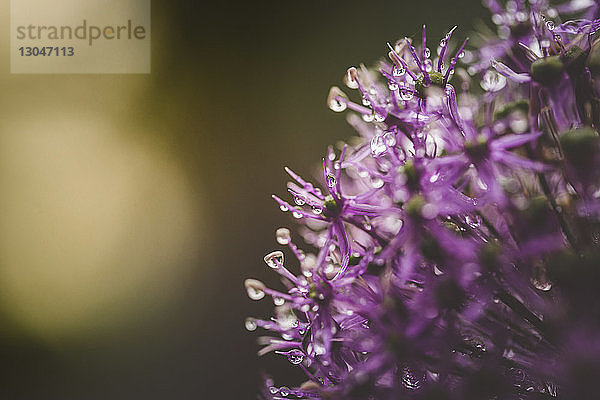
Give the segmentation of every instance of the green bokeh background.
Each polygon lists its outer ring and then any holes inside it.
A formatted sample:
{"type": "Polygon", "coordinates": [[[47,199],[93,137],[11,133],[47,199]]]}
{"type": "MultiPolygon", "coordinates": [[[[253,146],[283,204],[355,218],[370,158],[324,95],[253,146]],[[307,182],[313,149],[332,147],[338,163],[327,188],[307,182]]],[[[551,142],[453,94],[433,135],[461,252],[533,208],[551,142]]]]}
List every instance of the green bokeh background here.
{"type": "Polygon", "coordinates": [[[449,28],[458,24],[457,37],[467,36],[475,19],[487,16],[479,2],[463,1],[226,2],[215,4],[179,0],[152,2],[152,75],[10,75],[8,46],[9,2],[4,0],[0,12],[5,28],[0,47],[5,56],[0,68],[0,183],[5,199],[0,205],[0,299],[0,399],[255,399],[261,369],[277,371],[279,385],[299,383],[301,376],[285,361],[272,356],[257,359],[256,333],[246,333],[242,322],[247,315],[267,317],[272,307],[268,298],[257,304],[246,297],[242,280],[251,276],[275,284],[278,279],[263,265],[262,256],[277,247],[273,236],[277,227],[294,225],[291,217],[279,211],[269,194],[285,195],[285,165],[307,177],[314,176],[327,145],[353,135],[343,116],[328,110],[325,101],[330,85],[341,85],[347,67],[364,62],[370,65],[387,53],[386,42],[417,34],[422,24],[427,24],[432,49],[449,28]]]}

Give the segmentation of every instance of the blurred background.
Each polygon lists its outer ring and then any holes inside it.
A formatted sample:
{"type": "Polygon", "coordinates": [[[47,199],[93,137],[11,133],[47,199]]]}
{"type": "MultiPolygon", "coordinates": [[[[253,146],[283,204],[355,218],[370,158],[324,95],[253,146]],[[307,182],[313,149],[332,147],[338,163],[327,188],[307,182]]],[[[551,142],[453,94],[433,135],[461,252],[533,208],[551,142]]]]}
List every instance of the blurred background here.
{"type": "MultiPolygon", "coordinates": [[[[152,3],[152,75],[10,75],[8,28],[1,31],[0,50],[5,56],[0,73],[0,399],[254,399],[264,370],[273,372],[279,385],[301,383],[302,376],[285,360],[270,356],[257,359],[256,333],[244,330],[245,316],[269,317],[272,307],[268,299],[253,303],[245,294],[243,280],[251,276],[276,285],[277,279],[263,263],[263,255],[277,248],[273,232],[280,226],[293,226],[292,217],[281,212],[269,196],[273,193],[285,196],[285,165],[308,177],[314,176],[327,145],[353,135],[343,116],[329,111],[325,101],[330,85],[341,85],[347,66],[374,63],[387,53],[386,42],[417,34],[426,22],[432,49],[449,28],[458,24],[457,37],[467,36],[476,18],[487,16],[481,5],[472,1],[224,2],[218,5],[176,0],[152,3]]],[[[9,26],[9,0],[2,0],[0,12],[4,27],[9,26]]]]}

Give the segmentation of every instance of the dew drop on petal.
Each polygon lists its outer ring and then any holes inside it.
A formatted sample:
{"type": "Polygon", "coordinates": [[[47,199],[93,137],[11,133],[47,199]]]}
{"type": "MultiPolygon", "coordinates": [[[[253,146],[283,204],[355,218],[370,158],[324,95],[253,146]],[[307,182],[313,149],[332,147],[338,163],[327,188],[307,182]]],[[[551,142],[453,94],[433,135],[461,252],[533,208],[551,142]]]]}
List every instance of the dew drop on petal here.
{"type": "Polygon", "coordinates": [[[362,119],[366,122],[373,122],[374,118],[375,118],[374,113],[370,113],[372,114],[364,114],[362,115],[362,119]]]}
{"type": "Polygon", "coordinates": [[[359,86],[357,78],[358,74],[357,69],[356,67],[351,67],[349,68],[348,68],[347,72],[344,78],[344,81],[347,87],[351,89],[357,89],[359,86]]]}
{"type": "Polygon", "coordinates": [[[420,388],[421,386],[421,380],[412,372],[407,368],[402,369],[402,375],[401,380],[403,384],[407,389],[412,390],[416,390],[420,388]]]}
{"type": "Polygon", "coordinates": [[[401,76],[405,74],[406,70],[404,67],[401,67],[396,65],[393,67],[392,74],[393,76],[397,77],[401,76]]]}
{"type": "Polygon", "coordinates": [[[280,268],[279,267],[278,263],[282,266],[284,261],[284,256],[283,252],[279,251],[273,251],[265,256],[264,259],[265,263],[270,267],[274,269],[280,268]]]}
{"type": "Polygon", "coordinates": [[[265,293],[264,291],[265,287],[262,282],[254,279],[246,279],[244,283],[247,293],[250,299],[255,300],[259,300],[265,297],[265,293]]]}
{"type": "Polygon", "coordinates": [[[371,186],[376,189],[382,188],[384,184],[384,180],[378,177],[373,177],[371,180],[371,186]]]}
{"type": "Polygon", "coordinates": [[[493,70],[489,70],[484,73],[482,80],[480,84],[483,89],[489,92],[496,92],[500,90],[505,87],[506,83],[506,78],[493,70]]]}
{"type": "Polygon", "coordinates": [[[287,355],[288,360],[291,364],[296,365],[301,364],[304,359],[304,355],[301,351],[297,350],[291,350],[287,355]]]}
{"type": "Polygon", "coordinates": [[[295,211],[292,214],[293,217],[297,219],[301,219],[303,216],[303,214],[299,212],[295,211]]]}
{"type": "Polygon", "coordinates": [[[394,133],[394,132],[389,131],[389,132],[384,133],[383,137],[385,144],[389,147],[395,146],[396,144],[396,137],[394,133]]]}
{"type": "Polygon", "coordinates": [[[257,328],[257,324],[255,319],[250,317],[245,319],[245,328],[249,331],[255,331],[257,328]]]}
{"type": "Polygon", "coordinates": [[[294,199],[295,203],[300,206],[304,205],[306,202],[305,198],[304,198],[301,196],[295,196],[294,199]]]}
{"type": "Polygon", "coordinates": [[[284,304],[286,300],[280,297],[273,297],[273,302],[275,306],[280,306],[284,304]]]}
{"type": "Polygon", "coordinates": [[[342,101],[342,99],[346,99],[347,97],[339,88],[334,86],[330,90],[327,101],[328,106],[332,111],[336,112],[340,112],[344,111],[347,107],[346,101],[342,101]]]}
{"type": "Polygon", "coordinates": [[[387,114],[381,114],[377,112],[378,113],[374,113],[374,120],[377,122],[382,122],[386,120],[387,114]]]}
{"type": "Polygon", "coordinates": [[[333,188],[336,184],[337,182],[335,176],[328,174],[327,177],[327,185],[329,188],[333,188]]]}
{"type": "Polygon", "coordinates": [[[284,212],[287,212],[289,210],[287,206],[283,204],[280,205],[280,210],[284,212]]]}
{"type": "Polygon", "coordinates": [[[549,291],[552,287],[552,283],[546,280],[540,279],[531,278],[531,284],[537,289],[543,291],[549,291]]]}
{"type": "Polygon", "coordinates": [[[370,144],[371,152],[374,157],[378,157],[385,153],[387,149],[387,147],[384,140],[384,135],[380,133],[377,133],[371,140],[370,144]]]}
{"type": "Polygon", "coordinates": [[[290,242],[291,238],[290,230],[286,228],[278,228],[276,232],[276,241],[280,244],[282,245],[286,245],[290,242]]]}
{"type": "Polygon", "coordinates": [[[497,25],[499,25],[503,23],[504,19],[502,15],[498,14],[493,14],[492,17],[492,22],[497,25]]]}
{"type": "Polygon", "coordinates": [[[433,69],[433,64],[431,60],[430,59],[426,59],[424,63],[425,70],[428,72],[431,72],[433,69]]]}
{"type": "Polygon", "coordinates": [[[401,89],[400,94],[401,98],[406,101],[413,99],[414,95],[412,91],[408,89],[401,89]]]}

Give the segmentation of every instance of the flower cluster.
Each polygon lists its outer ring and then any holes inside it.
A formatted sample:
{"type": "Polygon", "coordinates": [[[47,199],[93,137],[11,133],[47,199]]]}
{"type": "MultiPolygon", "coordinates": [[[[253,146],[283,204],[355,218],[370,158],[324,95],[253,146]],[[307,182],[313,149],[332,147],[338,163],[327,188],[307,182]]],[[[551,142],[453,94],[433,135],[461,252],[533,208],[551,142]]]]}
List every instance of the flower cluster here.
{"type": "Polygon", "coordinates": [[[273,290],[254,278],[245,280],[246,293],[255,301],[270,296],[276,306],[271,319],[247,318],[247,330],[265,330],[259,355],[274,351],[305,372],[307,381],[295,387],[279,386],[266,377],[263,396],[267,399],[585,399],[598,398],[595,379],[600,377],[600,169],[600,41],[594,37],[600,26],[597,2],[577,0],[552,8],[545,0],[510,0],[505,4],[487,0],[497,30],[479,33],[474,45],[455,40],[455,27],[430,51],[424,26],[420,39],[405,38],[389,46],[388,58],[373,69],[349,67],[344,80],[347,88],[356,90],[360,101],[354,101],[338,87],[332,87],[327,102],[332,111],[343,112],[359,134],[343,146],[331,147],[323,161],[321,187],[285,168],[293,180],[287,187],[293,202],[274,196],[282,211],[289,212],[301,223],[297,231],[309,250],[302,250],[288,228],[277,229],[276,240],[294,260],[285,260],[281,249],[264,256],[266,265],[281,276],[281,288],[273,290]],[[562,22],[561,15],[577,18],[562,22]]]}

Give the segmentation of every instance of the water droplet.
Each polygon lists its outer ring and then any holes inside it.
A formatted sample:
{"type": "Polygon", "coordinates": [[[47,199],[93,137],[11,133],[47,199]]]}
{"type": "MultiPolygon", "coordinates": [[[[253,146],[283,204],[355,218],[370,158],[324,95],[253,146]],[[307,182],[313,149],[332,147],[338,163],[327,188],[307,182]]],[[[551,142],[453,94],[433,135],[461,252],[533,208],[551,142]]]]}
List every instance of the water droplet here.
{"type": "Polygon", "coordinates": [[[392,74],[394,77],[398,77],[404,75],[406,71],[406,69],[405,68],[400,66],[394,65],[392,72],[392,74]]]}
{"type": "Polygon", "coordinates": [[[289,352],[288,351],[287,355],[288,361],[292,364],[297,365],[301,363],[302,363],[303,359],[304,359],[304,355],[301,351],[297,350],[293,350],[289,352]]]}
{"type": "Polygon", "coordinates": [[[367,107],[371,105],[371,102],[365,97],[363,97],[362,100],[362,104],[367,107]]]}
{"type": "Polygon", "coordinates": [[[344,111],[347,107],[346,101],[344,101],[347,97],[339,88],[334,86],[330,90],[327,101],[327,103],[330,109],[335,112],[340,112],[344,111]]]}
{"type": "Polygon", "coordinates": [[[391,81],[391,79],[388,83],[388,87],[390,91],[394,91],[398,89],[399,86],[398,85],[395,81],[391,81]]]}
{"type": "Polygon", "coordinates": [[[326,350],[324,345],[320,343],[316,342],[315,342],[313,346],[314,351],[316,355],[320,355],[325,354],[326,350]]]}
{"type": "Polygon", "coordinates": [[[429,181],[432,183],[434,183],[439,179],[440,175],[440,173],[438,172],[436,173],[430,177],[429,181]]]}
{"type": "Polygon", "coordinates": [[[277,394],[279,391],[279,389],[274,386],[270,386],[272,387],[269,387],[269,390],[271,394],[277,394]]]}
{"type": "Polygon", "coordinates": [[[333,188],[337,184],[335,176],[328,174],[327,177],[327,186],[331,188],[333,188]]]}
{"type": "Polygon", "coordinates": [[[301,196],[295,196],[294,199],[295,203],[300,206],[304,205],[306,202],[305,198],[304,198],[301,196]]]}
{"type": "Polygon", "coordinates": [[[244,283],[248,295],[250,299],[255,300],[259,300],[265,297],[265,293],[264,291],[265,287],[262,282],[254,279],[246,279],[244,283]]]}
{"type": "Polygon", "coordinates": [[[280,244],[282,245],[286,245],[290,242],[291,238],[290,230],[286,228],[278,228],[276,232],[276,241],[280,244]]]}
{"type": "Polygon", "coordinates": [[[531,284],[537,289],[543,291],[549,291],[552,287],[552,283],[547,280],[543,279],[539,279],[533,278],[531,280],[531,284]]]}
{"type": "Polygon", "coordinates": [[[524,22],[528,20],[529,18],[527,14],[528,13],[522,12],[524,11],[520,11],[516,13],[516,18],[518,22],[524,22]]]}
{"type": "Polygon", "coordinates": [[[317,215],[323,214],[321,213],[323,212],[322,208],[318,207],[314,207],[313,209],[312,207],[312,212],[317,215]]]}
{"type": "Polygon", "coordinates": [[[416,390],[420,388],[421,386],[421,379],[418,377],[412,372],[407,368],[402,369],[402,375],[401,380],[403,384],[407,389],[412,390],[416,390]]]}
{"type": "Polygon", "coordinates": [[[414,95],[412,91],[408,89],[401,89],[400,91],[400,95],[403,100],[408,101],[412,99],[413,99],[414,95]]]}
{"type": "Polygon", "coordinates": [[[280,297],[273,297],[273,301],[274,305],[279,306],[283,305],[285,303],[285,299],[284,299],[280,297]]]}
{"type": "Polygon", "coordinates": [[[273,251],[265,256],[264,259],[265,263],[270,267],[274,269],[280,268],[279,267],[278,263],[282,266],[284,261],[284,256],[283,252],[279,251],[273,251]]]}
{"type": "Polygon", "coordinates": [[[283,204],[280,205],[280,210],[284,212],[287,212],[289,210],[287,206],[283,204]]]}
{"type": "Polygon", "coordinates": [[[549,31],[553,31],[555,29],[555,25],[553,21],[547,21],[546,24],[546,26],[549,31]]]}
{"type": "Polygon", "coordinates": [[[430,59],[426,59],[424,63],[425,69],[427,72],[431,72],[433,69],[433,64],[431,60],[430,59]]]}
{"type": "Polygon", "coordinates": [[[282,396],[287,397],[290,393],[290,389],[288,387],[284,386],[282,386],[279,390],[279,394],[282,396]]]}
{"type": "Polygon", "coordinates": [[[370,114],[364,114],[362,115],[362,119],[366,122],[372,122],[374,119],[374,114],[372,113],[370,114]]]}
{"type": "Polygon", "coordinates": [[[379,133],[378,132],[371,140],[370,144],[371,152],[374,157],[378,157],[385,153],[387,149],[387,147],[384,141],[383,134],[379,133]]]}
{"type": "Polygon", "coordinates": [[[245,328],[249,331],[255,331],[257,328],[257,324],[255,319],[250,317],[247,317],[245,321],[245,328]]]}
{"type": "Polygon", "coordinates": [[[446,40],[445,38],[441,40],[440,41],[440,47],[444,47],[446,44],[446,40]]]}
{"type": "Polygon", "coordinates": [[[498,14],[493,14],[492,17],[492,22],[497,25],[499,25],[503,23],[504,19],[502,15],[498,14]]]}
{"type": "Polygon", "coordinates": [[[493,70],[489,70],[484,73],[483,78],[480,84],[483,89],[489,92],[495,92],[500,90],[505,87],[506,83],[506,78],[493,70]]]}
{"type": "Polygon", "coordinates": [[[299,212],[295,211],[292,214],[293,217],[297,219],[301,219],[303,216],[303,214],[299,212]]]}
{"type": "Polygon", "coordinates": [[[431,52],[429,48],[425,48],[425,51],[424,52],[425,58],[429,58],[431,56],[431,52]]]}
{"type": "Polygon", "coordinates": [[[464,50],[462,51],[458,54],[458,58],[460,59],[464,58],[465,54],[464,50]]]}
{"type": "Polygon", "coordinates": [[[373,188],[378,189],[382,187],[383,187],[384,183],[383,179],[377,177],[373,177],[371,180],[371,184],[373,188]]]}
{"type": "Polygon", "coordinates": [[[357,69],[356,67],[349,67],[347,71],[344,81],[348,88],[353,89],[357,89],[359,86],[357,78],[358,74],[357,69]]]}
{"type": "Polygon", "coordinates": [[[396,137],[394,133],[394,132],[389,131],[385,133],[384,133],[383,137],[385,144],[389,147],[395,146],[396,144],[396,137]]]}
{"type": "Polygon", "coordinates": [[[335,161],[333,165],[333,166],[335,170],[339,170],[341,166],[341,165],[340,161],[335,161]]]}
{"type": "Polygon", "coordinates": [[[377,122],[382,122],[386,120],[387,114],[381,114],[377,112],[378,113],[374,113],[374,120],[377,122]]]}

